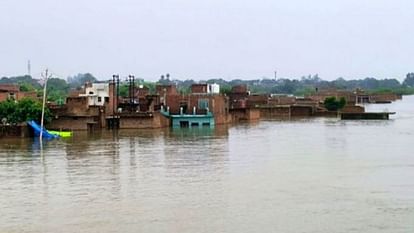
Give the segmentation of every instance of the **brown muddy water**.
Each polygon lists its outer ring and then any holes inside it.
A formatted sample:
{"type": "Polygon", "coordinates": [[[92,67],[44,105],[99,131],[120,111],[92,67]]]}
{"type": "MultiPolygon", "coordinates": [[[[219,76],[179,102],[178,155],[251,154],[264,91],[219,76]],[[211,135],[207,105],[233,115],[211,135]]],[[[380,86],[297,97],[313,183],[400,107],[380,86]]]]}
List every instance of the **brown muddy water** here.
{"type": "Polygon", "coordinates": [[[414,232],[414,97],[404,97],[404,100],[388,105],[371,105],[366,108],[371,111],[394,111],[399,112],[388,121],[341,121],[337,119],[321,118],[286,121],[262,121],[258,123],[198,130],[152,130],[148,131],[122,130],[116,134],[109,131],[94,134],[76,133],[72,139],[57,140],[45,142],[42,150],[37,139],[0,139],[0,232],[241,232],[325,233],[346,232],[414,232]]]}

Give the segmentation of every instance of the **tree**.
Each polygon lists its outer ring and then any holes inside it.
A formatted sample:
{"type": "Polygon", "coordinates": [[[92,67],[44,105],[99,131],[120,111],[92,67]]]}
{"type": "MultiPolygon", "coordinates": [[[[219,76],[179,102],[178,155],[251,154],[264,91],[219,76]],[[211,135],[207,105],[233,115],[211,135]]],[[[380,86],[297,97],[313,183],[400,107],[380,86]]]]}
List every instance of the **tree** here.
{"type": "Polygon", "coordinates": [[[230,85],[224,85],[220,86],[220,93],[223,94],[228,95],[230,94],[232,89],[230,85]]]}
{"type": "Polygon", "coordinates": [[[24,82],[25,83],[21,83],[19,84],[20,88],[20,91],[25,92],[35,91],[36,90],[33,86],[32,84],[24,82]]]}
{"type": "Polygon", "coordinates": [[[327,97],[324,102],[324,105],[327,110],[332,111],[337,111],[341,109],[346,105],[346,101],[344,97],[341,97],[340,100],[337,100],[336,97],[327,97]]]}
{"type": "MultiPolygon", "coordinates": [[[[42,103],[29,98],[25,98],[17,102],[12,100],[8,100],[0,103],[0,119],[6,119],[7,122],[13,124],[25,122],[33,120],[40,122],[41,118],[42,107],[42,103]]],[[[45,111],[45,122],[49,122],[51,119],[50,117],[51,115],[49,110],[46,106],[45,111]]]]}
{"type": "Polygon", "coordinates": [[[18,122],[17,121],[16,116],[17,103],[13,100],[9,99],[8,100],[1,102],[0,103],[0,118],[1,122],[14,123],[18,122]]]}
{"type": "Polygon", "coordinates": [[[64,79],[56,78],[50,78],[49,80],[48,78],[47,89],[48,100],[55,101],[62,100],[66,98],[68,94],[69,90],[69,86],[67,83],[64,79]]]}
{"type": "Polygon", "coordinates": [[[78,74],[72,77],[68,77],[67,81],[68,81],[69,86],[72,88],[79,88],[83,86],[86,82],[90,82],[93,83],[98,81],[93,75],[89,73],[84,73],[86,74],[78,74]]]}
{"type": "Polygon", "coordinates": [[[408,73],[406,76],[405,80],[403,81],[403,85],[406,86],[410,87],[414,87],[414,73],[408,73]]]}
{"type": "Polygon", "coordinates": [[[127,97],[129,96],[130,86],[126,84],[120,84],[118,90],[119,88],[119,96],[123,97],[127,97]]]}

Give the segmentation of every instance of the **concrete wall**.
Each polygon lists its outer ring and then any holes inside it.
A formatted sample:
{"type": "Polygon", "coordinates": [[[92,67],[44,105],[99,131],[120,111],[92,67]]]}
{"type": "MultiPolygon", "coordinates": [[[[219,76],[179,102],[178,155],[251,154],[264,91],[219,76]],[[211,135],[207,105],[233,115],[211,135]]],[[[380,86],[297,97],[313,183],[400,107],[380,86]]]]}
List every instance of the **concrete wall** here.
{"type": "Polygon", "coordinates": [[[199,116],[195,117],[192,115],[184,115],[180,116],[173,116],[172,119],[172,127],[175,128],[182,128],[181,123],[182,122],[188,123],[187,124],[187,126],[182,126],[185,127],[191,128],[195,127],[199,127],[208,126],[210,127],[215,125],[214,117],[210,116],[199,116]]]}

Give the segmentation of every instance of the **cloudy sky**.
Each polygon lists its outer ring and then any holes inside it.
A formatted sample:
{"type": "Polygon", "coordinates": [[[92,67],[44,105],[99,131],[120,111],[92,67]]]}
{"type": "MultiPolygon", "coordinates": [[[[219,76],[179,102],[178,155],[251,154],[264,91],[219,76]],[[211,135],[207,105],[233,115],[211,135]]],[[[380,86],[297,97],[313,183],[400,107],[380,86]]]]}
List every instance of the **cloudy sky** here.
{"type": "Polygon", "coordinates": [[[406,73],[414,71],[414,1],[406,0],[253,0],[75,0],[0,0],[0,77],[27,73],[27,59],[31,60],[33,76],[38,76],[43,68],[49,67],[54,74],[64,77],[82,72],[90,72],[102,79],[109,79],[114,72],[123,75],[132,74],[150,80],[157,80],[161,74],[170,73],[173,78],[205,79],[210,78],[250,78],[273,77],[275,69],[280,77],[299,77],[303,75],[318,73],[322,78],[330,80],[341,76],[347,79],[371,76],[382,78],[394,77],[402,80],[406,73]]]}

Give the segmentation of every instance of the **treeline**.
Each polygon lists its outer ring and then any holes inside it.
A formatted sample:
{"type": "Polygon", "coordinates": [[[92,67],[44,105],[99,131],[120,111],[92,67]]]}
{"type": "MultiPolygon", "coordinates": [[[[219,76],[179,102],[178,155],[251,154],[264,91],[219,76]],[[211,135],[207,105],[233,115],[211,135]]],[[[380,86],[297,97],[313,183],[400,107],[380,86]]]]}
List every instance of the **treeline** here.
{"type": "MultiPolygon", "coordinates": [[[[65,80],[60,78],[53,77],[48,79],[47,90],[48,100],[57,102],[62,101],[66,98],[70,90],[75,90],[81,88],[85,82],[99,82],[98,79],[89,73],[85,74],[80,74],[73,76],[69,77],[65,80]]],[[[34,79],[28,75],[23,76],[7,77],[2,77],[0,80],[0,84],[18,84],[20,87],[20,91],[35,91],[40,98],[43,93],[43,80],[39,79],[34,79]]]]}
{"type": "MultiPolygon", "coordinates": [[[[357,88],[363,89],[369,93],[385,93],[408,94],[414,94],[414,73],[408,73],[402,83],[395,79],[381,79],[371,78],[347,80],[341,78],[331,81],[322,80],[318,75],[310,75],[295,79],[282,78],[278,79],[270,79],[266,78],[249,80],[235,79],[228,81],[221,78],[197,81],[190,79],[184,80],[172,79],[169,74],[161,76],[157,82],[152,82],[137,78],[134,84],[146,86],[152,94],[154,93],[156,84],[175,84],[181,94],[189,93],[191,85],[195,83],[215,83],[219,84],[222,93],[229,93],[232,86],[239,85],[247,85],[252,93],[292,94],[298,96],[302,96],[307,94],[311,94],[318,89],[335,89],[354,90],[357,88]]],[[[60,78],[49,78],[47,88],[49,101],[63,101],[68,94],[70,90],[80,89],[85,82],[105,82],[99,81],[96,77],[89,73],[85,73],[69,77],[65,80],[60,78]]],[[[19,84],[21,91],[36,91],[40,97],[42,93],[42,81],[34,79],[30,76],[26,76],[4,77],[0,79],[0,83],[19,84]]],[[[120,96],[128,96],[128,83],[122,79],[120,87],[120,96]]]]}
{"type": "MultiPolygon", "coordinates": [[[[331,81],[322,80],[318,75],[313,75],[305,76],[299,79],[289,79],[285,78],[275,79],[269,79],[265,78],[261,79],[246,80],[236,79],[229,81],[222,79],[212,79],[201,81],[200,82],[220,84],[220,88],[223,93],[230,92],[232,86],[237,85],[247,85],[252,93],[263,93],[286,94],[292,94],[298,96],[302,96],[307,94],[311,94],[317,90],[330,89],[354,90],[358,88],[362,89],[370,93],[385,93],[408,94],[414,94],[414,73],[409,73],[402,83],[395,79],[381,79],[371,78],[347,80],[341,78],[331,81]]],[[[193,80],[171,80],[161,77],[159,83],[174,83],[185,93],[192,84],[197,82],[193,80]]]]}

